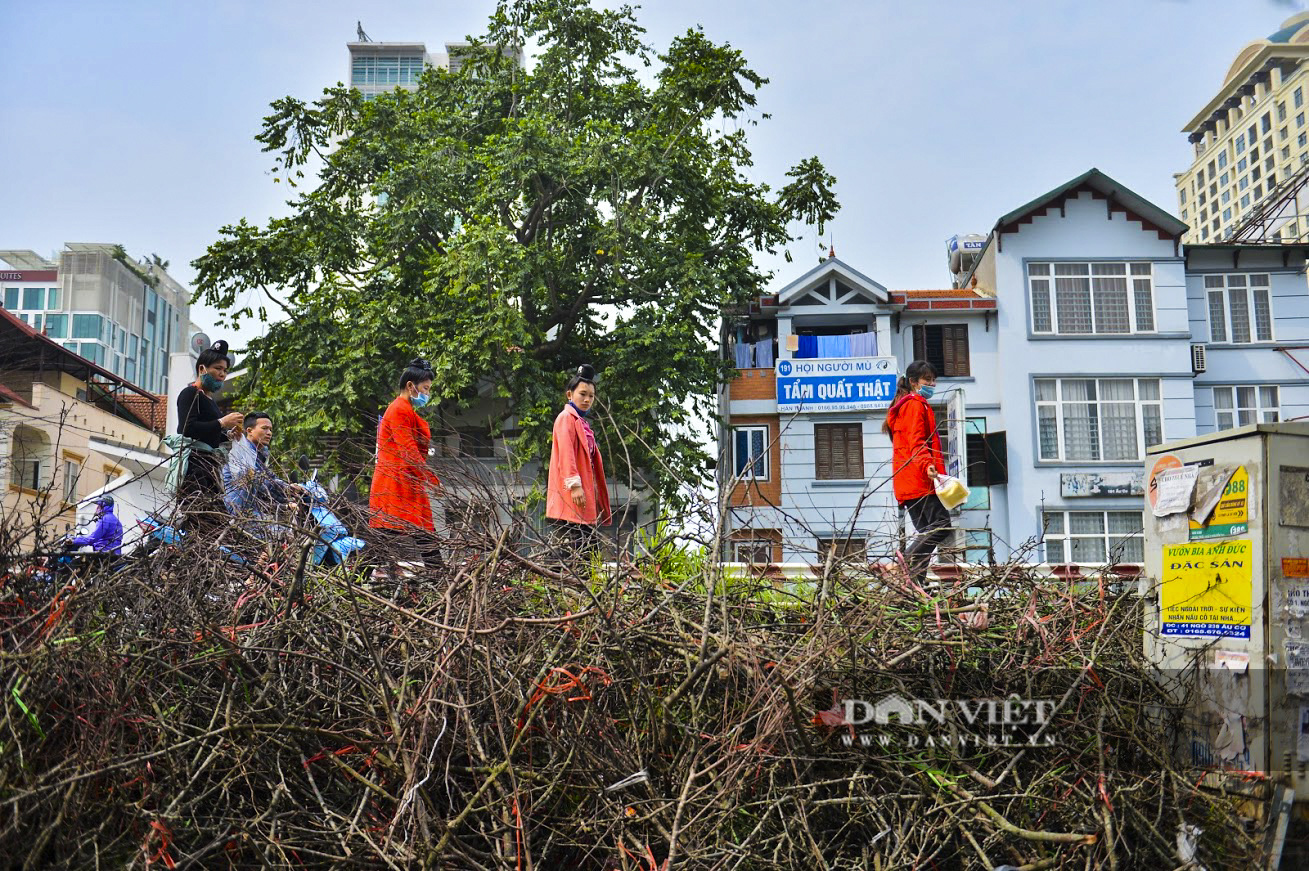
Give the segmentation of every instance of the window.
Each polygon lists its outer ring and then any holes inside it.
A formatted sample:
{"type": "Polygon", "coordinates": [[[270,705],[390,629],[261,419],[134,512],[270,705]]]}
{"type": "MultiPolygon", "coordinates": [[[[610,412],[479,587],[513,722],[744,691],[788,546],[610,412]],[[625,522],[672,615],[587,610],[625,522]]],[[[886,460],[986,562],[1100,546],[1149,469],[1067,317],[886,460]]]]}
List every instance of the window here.
{"type": "Polygon", "coordinates": [[[15,486],[32,490],[40,490],[40,460],[36,458],[18,457],[11,460],[10,465],[10,482],[15,486]]]}
{"type": "Polygon", "coordinates": [[[1240,204],[1243,209],[1249,206],[1251,199],[1251,194],[1246,194],[1241,197],[1240,204]]]}
{"type": "Polygon", "coordinates": [[[352,85],[408,85],[416,83],[424,68],[422,56],[398,56],[396,57],[357,57],[353,59],[351,81],[352,85]]]}
{"type": "Polygon", "coordinates": [[[769,438],[769,428],[764,426],[737,427],[734,431],[734,467],[736,476],[742,478],[752,478],[758,480],[769,480],[768,448],[769,438]]]}
{"type": "Polygon", "coordinates": [[[60,307],[59,300],[59,288],[49,288],[48,295],[47,308],[52,309],[57,309],[60,307]]]}
{"type": "Polygon", "coordinates": [[[1285,161],[1289,161],[1291,157],[1291,148],[1288,144],[1288,146],[1284,146],[1281,152],[1281,158],[1285,161]]]}
{"type": "Polygon", "coordinates": [[[940,377],[966,377],[970,375],[968,328],[966,324],[951,325],[914,325],[913,330],[913,351],[915,359],[931,362],[940,377]]]}
{"type": "Polygon", "coordinates": [[[1039,459],[1051,461],[1135,461],[1142,458],[1145,447],[1163,442],[1160,382],[1155,379],[1036,379],[1035,387],[1038,422],[1039,459]]]}
{"type": "Polygon", "coordinates": [[[1303,104],[1303,97],[1302,88],[1297,88],[1293,94],[1293,102],[1294,108],[1300,108],[1303,104]]]}
{"type": "Polygon", "coordinates": [[[15,287],[7,287],[4,291],[4,308],[13,311],[19,308],[20,289],[15,287]]]}
{"type": "Polygon", "coordinates": [[[1230,207],[1223,209],[1223,216],[1222,221],[1226,222],[1230,221],[1232,217],[1232,211],[1230,207]]]}
{"type": "Polygon", "coordinates": [[[1179,205],[1185,205],[1187,201],[1187,190],[1183,187],[1179,192],[1179,205]]]}
{"type": "Polygon", "coordinates": [[[1033,332],[1067,335],[1084,334],[1119,334],[1154,331],[1152,283],[1152,268],[1149,262],[1129,263],[1030,263],[1028,268],[1031,291],[1033,332]]]}
{"type": "Polygon", "coordinates": [[[1272,123],[1271,113],[1267,112],[1262,115],[1260,122],[1260,132],[1265,133],[1270,132],[1272,123]]]}
{"type": "Polygon", "coordinates": [[[22,308],[26,310],[43,310],[45,307],[45,288],[35,288],[29,287],[23,289],[23,303],[22,308]]]}
{"type": "Polygon", "coordinates": [[[849,536],[838,538],[816,538],[816,555],[819,562],[824,562],[830,557],[837,561],[850,558],[861,558],[865,554],[867,543],[865,538],[857,537],[859,533],[853,533],[849,536]]]}
{"type": "Polygon", "coordinates": [[[1276,105],[1277,120],[1280,122],[1286,119],[1286,108],[1284,103],[1279,102],[1276,105]]]}
{"type": "Polygon", "coordinates": [[[71,338],[98,339],[100,336],[102,319],[100,315],[82,314],[73,314],[71,338]]]}
{"type": "Polygon", "coordinates": [[[67,332],[68,326],[67,322],[68,316],[64,314],[47,314],[45,321],[45,331],[48,336],[52,338],[63,339],[67,337],[67,332]]]}
{"type": "Polygon", "coordinates": [[[815,464],[815,477],[819,480],[851,480],[864,478],[863,464],[862,423],[857,423],[814,424],[815,464]]]}
{"type": "Polygon", "coordinates": [[[71,504],[77,502],[77,486],[81,471],[81,463],[70,458],[65,458],[63,480],[63,502],[71,504]]]}
{"type": "Polygon", "coordinates": [[[1270,287],[1268,274],[1230,274],[1205,276],[1210,325],[1210,341],[1217,343],[1273,342],[1270,287]]]}
{"type": "Polygon", "coordinates": [[[1221,170],[1226,167],[1228,162],[1226,150],[1220,152],[1217,159],[1217,168],[1221,170]]]}
{"type": "Polygon", "coordinates": [[[1213,398],[1217,429],[1222,430],[1258,423],[1274,423],[1280,420],[1279,394],[1277,386],[1231,386],[1213,388],[1213,398]]]}
{"type": "Polygon", "coordinates": [[[1095,565],[1144,562],[1143,527],[1142,514],[1138,511],[1043,511],[1046,562],[1052,564],[1083,563],[1095,565]]]}
{"type": "Polygon", "coordinates": [[[1231,193],[1229,190],[1225,190],[1222,195],[1221,204],[1226,204],[1230,201],[1231,197],[1231,193]]]}
{"type": "Polygon", "coordinates": [[[481,426],[479,427],[464,427],[458,429],[460,455],[464,457],[487,458],[494,458],[494,445],[490,426],[481,426]]]}
{"type": "Polygon", "coordinates": [[[773,552],[774,542],[767,539],[737,539],[732,542],[732,557],[735,562],[746,563],[756,565],[766,565],[773,562],[773,552]]]}
{"type": "Polygon", "coordinates": [[[1242,154],[1245,150],[1245,136],[1243,134],[1236,137],[1235,142],[1235,150],[1237,154],[1242,154]]]}

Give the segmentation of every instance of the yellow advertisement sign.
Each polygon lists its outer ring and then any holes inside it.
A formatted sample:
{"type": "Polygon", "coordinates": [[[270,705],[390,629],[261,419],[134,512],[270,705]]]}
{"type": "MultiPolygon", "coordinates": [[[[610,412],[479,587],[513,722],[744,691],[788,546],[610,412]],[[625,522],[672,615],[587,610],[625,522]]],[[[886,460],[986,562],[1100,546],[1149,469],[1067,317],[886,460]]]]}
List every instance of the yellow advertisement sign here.
{"type": "Polygon", "coordinates": [[[1239,466],[1228,481],[1216,506],[1204,525],[1191,521],[1189,538],[1193,541],[1247,534],[1249,527],[1248,497],[1249,485],[1249,476],[1245,466],[1239,466]]]}
{"type": "Polygon", "coordinates": [[[1253,558],[1253,542],[1246,539],[1211,543],[1191,543],[1164,547],[1160,605],[1163,635],[1185,637],[1216,637],[1249,638],[1251,629],[1253,558]]]}

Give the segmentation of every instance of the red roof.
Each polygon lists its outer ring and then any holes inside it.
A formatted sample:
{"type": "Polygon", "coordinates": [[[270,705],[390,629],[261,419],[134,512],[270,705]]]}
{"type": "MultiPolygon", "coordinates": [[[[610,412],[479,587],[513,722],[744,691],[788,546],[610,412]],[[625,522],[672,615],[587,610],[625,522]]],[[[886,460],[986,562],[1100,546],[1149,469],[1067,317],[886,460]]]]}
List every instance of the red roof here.
{"type": "Polygon", "coordinates": [[[996,298],[980,294],[970,288],[956,289],[916,289],[891,291],[891,302],[905,305],[907,310],[918,311],[955,310],[994,310],[997,306],[996,298]]]}
{"type": "Polygon", "coordinates": [[[163,395],[154,395],[150,398],[136,395],[125,395],[119,397],[117,401],[145,423],[150,430],[161,436],[165,434],[167,423],[168,398],[163,395]]]}
{"type": "Polygon", "coordinates": [[[9,388],[0,383],[0,401],[16,403],[31,409],[35,409],[35,407],[9,388]]]}

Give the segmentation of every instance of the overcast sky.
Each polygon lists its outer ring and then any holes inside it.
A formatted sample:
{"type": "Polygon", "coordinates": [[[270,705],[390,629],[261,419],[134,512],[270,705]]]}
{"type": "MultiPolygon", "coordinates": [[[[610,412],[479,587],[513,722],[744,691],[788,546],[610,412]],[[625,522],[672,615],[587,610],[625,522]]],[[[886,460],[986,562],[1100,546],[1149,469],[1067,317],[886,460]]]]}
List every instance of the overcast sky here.
{"type": "MultiPolygon", "coordinates": [[[[1093,166],[1175,213],[1172,174],[1188,166],[1190,149],[1179,128],[1212,97],[1239,49],[1304,7],[1293,0],[1017,0],[894,3],[883,0],[653,0],[637,13],[655,47],[698,23],[713,40],[731,42],[770,83],[761,94],[759,110],[772,116],[751,131],[755,180],[778,185],[787,166],[816,153],[836,176],[843,209],[831,230],[839,257],[890,288],[948,287],[944,241],[955,232],[987,232],[998,216],[1093,166]]],[[[183,282],[194,278],[190,263],[217,237],[218,227],[245,217],[257,222],[285,212],[283,187],[272,182],[269,160],[253,140],[270,101],[286,94],[308,99],[348,75],[346,42],[354,39],[357,18],[374,41],[425,40],[430,50],[482,29],[494,0],[373,0],[205,0],[195,3],[100,0],[0,0],[0,102],[7,130],[0,137],[0,171],[8,205],[0,211],[0,248],[29,248],[48,256],[68,241],[121,243],[136,257],[157,251],[183,282]]],[[[797,262],[761,261],[783,283],[813,265],[818,246],[812,238],[791,248],[797,262]]],[[[208,330],[215,312],[195,306],[191,318],[208,330]]]]}

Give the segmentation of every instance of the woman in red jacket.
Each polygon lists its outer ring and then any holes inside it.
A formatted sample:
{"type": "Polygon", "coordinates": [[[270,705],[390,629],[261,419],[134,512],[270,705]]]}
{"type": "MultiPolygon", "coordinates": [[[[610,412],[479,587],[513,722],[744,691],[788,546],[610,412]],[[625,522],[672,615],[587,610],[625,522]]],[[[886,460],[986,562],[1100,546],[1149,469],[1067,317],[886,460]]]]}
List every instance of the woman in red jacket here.
{"type": "Polygon", "coordinates": [[[602,458],[587,418],[596,397],[594,367],[582,364],[566,386],[567,404],[555,419],[548,477],[546,516],[552,523],[556,535],[575,551],[576,555],[587,558],[597,547],[596,528],[611,523],[611,508],[602,458]]]}
{"type": "Polygon", "coordinates": [[[896,500],[908,513],[918,534],[905,553],[912,580],[920,586],[925,579],[932,555],[939,545],[949,538],[951,529],[949,513],[936,495],[935,482],[944,468],[935,415],[928,402],[934,392],[937,372],[928,361],[914,361],[906,369],[905,375],[900,379],[896,396],[888,412],[883,431],[892,437],[893,488],[896,500]]]}
{"type": "Polygon", "coordinates": [[[377,460],[369,498],[370,526],[388,540],[397,551],[418,553],[429,567],[442,565],[441,554],[436,542],[430,495],[439,489],[440,481],[427,464],[431,436],[428,424],[416,412],[428,403],[434,375],[427,361],[420,358],[412,360],[399,379],[398,395],[390,404],[381,418],[377,441],[377,460]]]}

